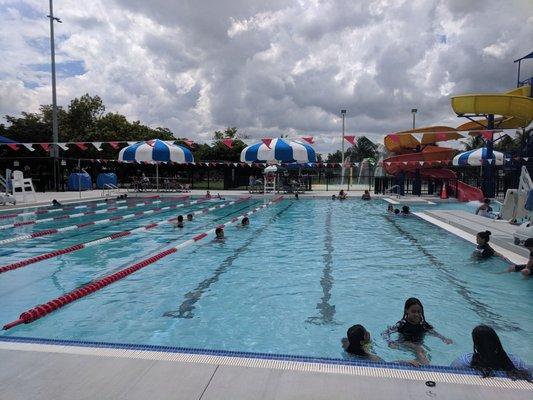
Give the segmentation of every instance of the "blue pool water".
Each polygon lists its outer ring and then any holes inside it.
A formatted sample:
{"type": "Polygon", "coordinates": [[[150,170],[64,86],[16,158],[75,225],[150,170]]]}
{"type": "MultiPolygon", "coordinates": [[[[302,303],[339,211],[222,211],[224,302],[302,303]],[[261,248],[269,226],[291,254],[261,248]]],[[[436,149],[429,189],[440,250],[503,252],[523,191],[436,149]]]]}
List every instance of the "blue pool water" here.
{"type": "MultiPolygon", "coordinates": [[[[405,299],[414,295],[423,301],[427,320],[441,333],[453,339],[454,344],[446,345],[434,337],[426,337],[425,342],[432,364],[447,365],[457,356],[472,349],[470,331],[479,323],[494,326],[506,349],[532,363],[533,357],[532,340],[533,324],[529,302],[532,294],[532,282],[514,274],[499,274],[508,266],[504,260],[496,257],[483,262],[471,259],[472,245],[415,217],[387,217],[384,202],[309,200],[285,200],[254,215],[246,228],[228,227],[223,243],[207,239],[196,245],[171,255],[134,274],[30,324],[3,331],[1,335],[162,345],[343,358],[340,340],[351,325],[361,323],[372,333],[374,351],[385,360],[412,358],[412,354],[388,348],[380,333],[401,318],[405,299]]],[[[165,249],[261,204],[264,200],[249,200],[199,217],[180,231],[165,225],[152,230],[28,266],[0,275],[0,324],[17,319],[21,312],[165,249]]],[[[4,246],[0,250],[1,265],[168,218],[207,206],[199,204],[174,211],[4,246]]],[[[22,228],[18,233],[72,224],[73,220],[22,228]]],[[[101,215],[85,217],[73,222],[106,218],[101,215]]],[[[0,239],[11,237],[14,231],[0,231],[0,239]]]]}

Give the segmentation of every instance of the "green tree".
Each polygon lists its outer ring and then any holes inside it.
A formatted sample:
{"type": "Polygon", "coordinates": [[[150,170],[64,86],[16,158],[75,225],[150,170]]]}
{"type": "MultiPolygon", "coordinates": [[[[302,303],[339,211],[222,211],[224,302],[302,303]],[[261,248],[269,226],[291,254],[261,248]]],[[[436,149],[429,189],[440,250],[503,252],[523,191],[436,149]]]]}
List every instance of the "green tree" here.
{"type": "MultiPolygon", "coordinates": [[[[351,162],[359,162],[366,158],[370,158],[374,159],[377,158],[377,153],[378,145],[377,145],[364,136],[358,137],[356,143],[345,151],[345,159],[349,158],[351,162]]],[[[328,154],[326,162],[331,163],[338,163],[342,162],[342,154],[341,150],[337,150],[336,152],[328,154]]]]}

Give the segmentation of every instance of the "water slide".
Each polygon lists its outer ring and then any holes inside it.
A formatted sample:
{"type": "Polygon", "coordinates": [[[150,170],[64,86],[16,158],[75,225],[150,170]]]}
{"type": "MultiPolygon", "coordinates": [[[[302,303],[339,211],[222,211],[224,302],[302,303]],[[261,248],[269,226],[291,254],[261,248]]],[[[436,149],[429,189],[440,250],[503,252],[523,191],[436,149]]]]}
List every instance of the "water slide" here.
{"type": "MultiPolygon", "coordinates": [[[[437,142],[455,140],[464,137],[457,132],[475,130],[471,135],[479,135],[480,126],[488,126],[485,118],[478,120],[465,123],[456,128],[445,126],[435,126],[400,132],[385,136],[384,142],[387,150],[398,154],[383,161],[385,170],[390,174],[394,175],[403,171],[409,173],[419,170],[421,175],[430,177],[456,179],[456,174],[451,170],[434,165],[439,163],[432,163],[433,160],[451,160],[453,149],[436,146],[437,142]]],[[[452,108],[458,116],[470,115],[483,116],[490,114],[496,115],[495,122],[496,128],[511,129],[528,126],[533,120],[533,102],[531,85],[526,85],[510,91],[504,94],[472,94],[451,97],[452,108]]],[[[461,201],[483,200],[483,194],[481,190],[459,181],[457,185],[457,198],[461,201]]]]}

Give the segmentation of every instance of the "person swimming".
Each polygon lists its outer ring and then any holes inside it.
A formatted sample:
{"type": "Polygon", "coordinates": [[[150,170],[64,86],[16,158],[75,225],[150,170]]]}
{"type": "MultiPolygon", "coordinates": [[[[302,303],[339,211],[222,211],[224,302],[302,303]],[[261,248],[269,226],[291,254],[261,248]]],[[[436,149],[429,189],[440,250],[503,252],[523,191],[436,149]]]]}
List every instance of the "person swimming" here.
{"type": "Polygon", "coordinates": [[[244,217],[241,222],[241,226],[247,226],[251,223],[250,222],[248,217],[244,217]]]}
{"type": "Polygon", "coordinates": [[[392,204],[388,204],[387,211],[387,213],[391,214],[394,213],[394,208],[392,204]]]}
{"type": "Polygon", "coordinates": [[[333,194],[331,197],[331,200],[336,200],[337,199],[336,195],[333,194]]]}
{"type": "Polygon", "coordinates": [[[187,213],[187,221],[189,221],[189,222],[193,220],[193,214],[189,213],[188,215],[187,213]]]}
{"type": "Polygon", "coordinates": [[[182,228],[184,227],[184,219],[182,215],[179,215],[175,221],[174,224],[175,227],[182,228]]]}
{"type": "Polygon", "coordinates": [[[224,229],[221,227],[217,227],[215,231],[216,239],[220,240],[224,239],[224,229]]]}
{"type": "Polygon", "coordinates": [[[400,215],[400,210],[398,209],[394,209],[394,214],[397,215],[395,216],[400,215]]]}
{"type": "Polygon", "coordinates": [[[361,198],[363,200],[371,200],[371,196],[369,192],[369,190],[365,190],[364,193],[361,198]]]}
{"type": "Polygon", "coordinates": [[[409,207],[404,205],[402,208],[401,212],[402,216],[407,216],[411,214],[410,212],[410,208],[409,207]]]}
{"type": "Polygon", "coordinates": [[[494,249],[489,245],[489,243],[491,232],[487,230],[488,231],[480,232],[476,236],[477,247],[474,252],[474,256],[481,258],[488,258],[494,255],[495,253],[494,249]]]}
{"type": "Polygon", "coordinates": [[[60,202],[55,199],[53,199],[52,202],[52,207],[60,207],[63,205],[60,202]]]}
{"type": "Polygon", "coordinates": [[[526,380],[531,382],[532,376],[527,364],[515,355],[506,353],[497,334],[492,327],[484,325],[479,325],[474,328],[472,332],[473,348],[475,352],[464,354],[452,362],[451,366],[457,368],[474,368],[482,373],[483,378],[492,376],[495,371],[505,371],[508,377],[514,380],[519,379],[526,380]]]}
{"type": "Polygon", "coordinates": [[[529,259],[527,264],[513,265],[509,267],[508,272],[521,272],[523,276],[529,276],[533,275],[533,238],[529,238],[525,240],[524,245],[529,251],[529,259]]]}
{"type": "Polygon", "coordinates": [[[210,200],[212,197],[209,190],[207,190],[205,197],[205,199],[210,200]]]}
{"type": "Polygon", "coordinates": [[[296,200],[299,200],[299,195],[296,191],[296,193],[294,193],[294,196],[296,200]]]}
{"type": "Polygon", "coordinates": [[[422,364],[429,364],[426,353],[422,346],[423,339],[426,333],[430,334],[441,339],[444,343],[449,344],[453,343],[451,339],[447,338],[436,331],[433,326],[426,321],[425,318],[423,306],[419,299],[415,298],[410,298],[406,300],[404,307],[404,313],[402,319],[392,326],[389,326],[382,334],[389,347],[394,349],[401,345],[405,346],[415,352],[418,361],[422,364]],[[391,340],[391,333],[398,333],[399,339],[398,341],[391,340]]]}
{"type": "MultiPolygon", "coordinates": [[[[373,362],[385,362],[382,358],[376,355],[371,352],[371,336],[364,326],[358,324],[349,328],[347,332],[347,337],[341,340],[342,346],[347,354],[373,362]]],[[[419,362],[415,360],[409,360],[403,361],[400,360],[395,363],[409,364],[415,366],[419,366],[419,362]]]]}
{"type": "Polygon", "coordinates": [[[338,199],[340,200],[344,200],[347,199],[347,195],[346,192],[342,189],[341,189],[338,195],[338,199]]]}

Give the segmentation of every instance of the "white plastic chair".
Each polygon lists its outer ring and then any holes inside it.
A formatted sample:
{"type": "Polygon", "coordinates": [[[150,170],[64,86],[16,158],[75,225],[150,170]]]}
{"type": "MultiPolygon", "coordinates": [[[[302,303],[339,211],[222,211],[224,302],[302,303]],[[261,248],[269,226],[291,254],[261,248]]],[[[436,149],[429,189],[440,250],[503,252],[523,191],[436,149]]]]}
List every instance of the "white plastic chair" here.
{"type": "Polygon", "coordinates": [[[34,202],[36,198],[34,187],[31,178],[24,178],[22,171],[16,170],[13,173],[13,177],[11,183],[12,193],[16,200],[22,202],[28,202],[28,197],[30,194],[34,202]]]}

